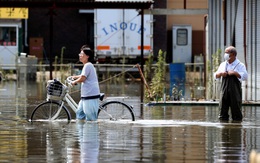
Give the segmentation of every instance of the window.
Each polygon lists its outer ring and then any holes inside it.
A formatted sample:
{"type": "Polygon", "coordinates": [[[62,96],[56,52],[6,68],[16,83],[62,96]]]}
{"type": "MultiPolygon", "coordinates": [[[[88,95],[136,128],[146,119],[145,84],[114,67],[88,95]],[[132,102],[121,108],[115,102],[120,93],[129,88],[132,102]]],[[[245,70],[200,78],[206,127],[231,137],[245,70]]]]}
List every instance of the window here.
{"type": "Polygon", "coordinates": [[[0,46],[16,46],[16,27],[0,27],[0,46]]]}
{"type": "Polygon", "coordinates": [[[188,30],[186,29],[177,29],[177,45],[183,46],[188,44],[188,30]]]}

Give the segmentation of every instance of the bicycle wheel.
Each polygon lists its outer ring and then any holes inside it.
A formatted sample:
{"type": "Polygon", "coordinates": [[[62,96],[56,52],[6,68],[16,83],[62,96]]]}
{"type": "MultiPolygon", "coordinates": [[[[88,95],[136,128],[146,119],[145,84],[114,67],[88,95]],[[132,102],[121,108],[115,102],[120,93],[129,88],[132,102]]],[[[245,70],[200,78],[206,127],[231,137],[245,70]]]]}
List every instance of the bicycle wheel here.
{"type": "Polygon", "coordinates": [[[31,115],[30,120],[31,121],[38,121],[43,120],[41,121],[62,120],[71,120],[71,116],[70,113],[66,107],[64,106],[61,108],[60,109],[61,104],[55,101],[47,101],[38,105],[34,110],[31,115]]]}
{"type": "Polygon", "coordinates": [[[132,107],[120,101],[110,101],[103,103],[99,108],[98,115],[98,119],[102,119],[115,120],[113,121],[120,120],[130,120],[135,121],[135,118],[134,113],[132,107]]]}

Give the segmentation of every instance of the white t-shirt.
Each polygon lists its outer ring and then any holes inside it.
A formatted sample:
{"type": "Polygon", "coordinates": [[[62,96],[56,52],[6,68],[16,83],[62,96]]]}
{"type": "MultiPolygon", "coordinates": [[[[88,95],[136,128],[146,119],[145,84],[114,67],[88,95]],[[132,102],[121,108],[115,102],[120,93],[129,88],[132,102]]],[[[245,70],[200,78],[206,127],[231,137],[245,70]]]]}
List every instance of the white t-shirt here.
{"type": "Polygon", "coordinates": [[[96,96],[100,94],[100,92],[98,80],[95,67],[94,66],[91,62],[89,62],[84,65],[82,70],[81,75],[86,77],[86,79],[81,85],[81,97],[83,97],[96,96]]]}

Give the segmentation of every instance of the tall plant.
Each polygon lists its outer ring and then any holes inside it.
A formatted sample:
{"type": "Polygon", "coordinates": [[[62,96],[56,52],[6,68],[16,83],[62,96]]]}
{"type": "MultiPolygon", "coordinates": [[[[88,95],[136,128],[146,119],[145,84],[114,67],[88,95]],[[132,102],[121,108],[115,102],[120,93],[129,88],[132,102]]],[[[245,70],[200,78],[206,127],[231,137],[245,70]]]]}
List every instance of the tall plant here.
{"type": "Polygon", "coordinates": [[[221,49],[218,49],[215,54],[212,54],[212,64],[208,63],[210,62],[207,63],[208,75],[207,79],[208,81],[208,87],[207,85],[208,91],[207,90],[208,94],[208,97],[214,99],[215,99],[215,95],[213,93],[214,91],[213,90],[215,87],[213,80],[213,73],[217,71],[219,64],[220,66],[221,60],[221,51],[222,53],[221,49]]]}
{"type": "Polygon", "coordinates": [[[166,64],[165,60],[166,56],[166,52],[164,52],[161,50],[159,50],[158,55],[157,62],[154,71],[154,73],[151,79],[150,89],[151,91],[151,95],[150,99],[153,100],[161,99],[163,97],[165,86],[166,67],[166,64]]]}
{"type": "Polygon", "coordinates": [[[147,82],[150,82],[151,80],[152,73],[152,69],[154,61],[154,58],[153,53],[150,53],[148,57],[146,62],[145,63],[145,68],[144,75],[147,82]]]}

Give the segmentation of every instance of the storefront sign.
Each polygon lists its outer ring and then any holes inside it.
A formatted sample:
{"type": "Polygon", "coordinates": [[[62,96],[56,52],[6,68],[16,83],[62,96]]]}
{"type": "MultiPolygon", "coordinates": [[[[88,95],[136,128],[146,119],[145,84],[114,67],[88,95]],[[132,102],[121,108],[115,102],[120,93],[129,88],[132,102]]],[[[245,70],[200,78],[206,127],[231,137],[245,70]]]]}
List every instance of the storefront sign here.
{"type": "Polygon", "coordinates": [[[28,10],[29,12],[28,8],[0,8],[0,19],[28,19],[28,10]]]}

